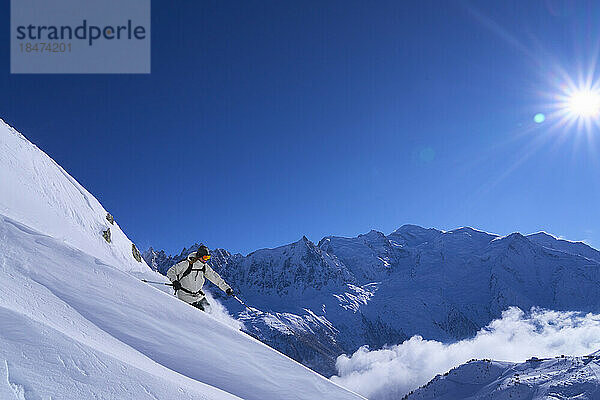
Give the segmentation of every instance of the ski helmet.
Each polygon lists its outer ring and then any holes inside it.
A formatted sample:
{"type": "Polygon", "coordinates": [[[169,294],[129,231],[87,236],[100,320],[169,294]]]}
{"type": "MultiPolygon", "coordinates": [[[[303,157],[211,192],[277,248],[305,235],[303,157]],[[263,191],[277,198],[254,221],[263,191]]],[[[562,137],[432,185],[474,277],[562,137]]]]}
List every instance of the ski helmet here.
{"type": "Polygon", "coordinates": [[[211,255],[209,250],[207,246],[203,245],[201,245],[196,252],[196,258],[199,260],[207,261],[210,259],[211,255]]]}

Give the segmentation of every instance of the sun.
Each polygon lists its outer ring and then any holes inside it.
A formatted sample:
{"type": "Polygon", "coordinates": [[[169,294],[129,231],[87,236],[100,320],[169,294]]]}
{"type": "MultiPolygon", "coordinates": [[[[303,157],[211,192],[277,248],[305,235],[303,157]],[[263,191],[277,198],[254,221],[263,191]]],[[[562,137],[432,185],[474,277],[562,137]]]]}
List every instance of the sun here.
{"type": "Polygon", "coordinates": [[[551,102],[547,105],[550,112],[549,114],[540,114],[545,118],[538,118],[537,113],[533,121],[538,124],[545,122],[551,122],[550,128],[554,131],[560,132],[562,137],[566,137],[565,133],[574,133],[578,136],[585,135],[588,139],[593,140],[599,136],[600,128],[600,80],[592,79],[591,75],[588,79],[582,79],[576,83],[565,74],[565,76],[558,85],[554,86],[555,94],[547,93],[551,102]]]}
{"type": "Polygon", "coordinates": [[[582,90],[576,90],[569,94],[566,104],[568,112],[572,117],[584,119],[592,119],[600,116],[600,93],[591,89],[584,89],[582,90]]]}

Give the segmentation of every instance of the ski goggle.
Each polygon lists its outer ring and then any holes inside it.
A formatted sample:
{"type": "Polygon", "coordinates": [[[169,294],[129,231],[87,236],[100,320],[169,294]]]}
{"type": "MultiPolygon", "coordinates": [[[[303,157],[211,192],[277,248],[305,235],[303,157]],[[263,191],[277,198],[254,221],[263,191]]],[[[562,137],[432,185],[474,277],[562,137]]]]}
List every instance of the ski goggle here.
{"type": "Polygon", "coordinates": [[[212,257],[209,255],[205,255],[201,257],[203,259],[201,260],[207,261],[212,257]]]}

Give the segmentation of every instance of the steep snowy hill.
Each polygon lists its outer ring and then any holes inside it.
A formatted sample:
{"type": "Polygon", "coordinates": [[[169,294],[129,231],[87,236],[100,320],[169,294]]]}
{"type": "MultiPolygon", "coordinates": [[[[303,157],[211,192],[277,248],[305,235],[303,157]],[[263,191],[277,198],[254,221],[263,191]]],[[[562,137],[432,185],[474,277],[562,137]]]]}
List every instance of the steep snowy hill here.
{"type": "Polygon", "coordinates": [[[600,355],[595,353],[585,357],[571,357],[565,356],[547,359],[534,358],[522,363],[499,362],[488,360],[474,360],[451,370],[446,374],[437,376],[425,386],[405,396],[403,400],[475,400],[479,399],[494,400],[531,400],[564,399],[594,400],[600,398],[600,355]]]}
{"type": "Polygon", "coordinates": [[[226,306],[244,319],[246,327],[256,336],[301,362],[327,375],[335,373],[334,359],[341,353],[352,353],[365,343],[374,348],[400,343],[416,334],[429,339],[451,341],[471,336],[511,306],[527,309],[537,305],[548,309],[600,312],[600,263],[595,250],[585,244],[556,239],[548,235],[543,237],[538,234],[527,237],[517,233],[502,237],[467,227],[446,231],[406,225],[388,235],[375,231],[353,238],[325,237],[316,246],[305,238],[295,243],[274,249],[263,249],[245,256],[218,249],[212,261],[214,268],[245,296],[249,303],[264,312],[260,318],[246,313],[231,301],[226,306]],[[290,329],[319,345],[323,351],[317,351],[290,334],[290,329]]]}
{"type": "Polygon", "coordinates": [[[110,222],[106,212],[96,199],[45,154],[14,130],[0,122],[0,293],[0,399],[171,399],[358,399],[362,398],[346,390],[245,334],[187,305],[169,294],[141,282],[138,277],[142,275],[160,279],[146,264],[135,259],[132,244],[118,226],[110,222]],[[102,232],[111,229],[111,241],[106,241],[102,232]]]}
{"type": "Polygon", "coordinates": [[[0,214],[4,215],[43,233],[58,239],[125,271],[143,272],[149,270],[142,258],[139,262],[133,256],[133,244],[125,235],[119,226],[96,199],[60,166],[18,132],[0,120],[0,164],[2,173],[0,181],[0,214]],[[103,237],[103,232],[110,230],[110,245],[103,237]]]}

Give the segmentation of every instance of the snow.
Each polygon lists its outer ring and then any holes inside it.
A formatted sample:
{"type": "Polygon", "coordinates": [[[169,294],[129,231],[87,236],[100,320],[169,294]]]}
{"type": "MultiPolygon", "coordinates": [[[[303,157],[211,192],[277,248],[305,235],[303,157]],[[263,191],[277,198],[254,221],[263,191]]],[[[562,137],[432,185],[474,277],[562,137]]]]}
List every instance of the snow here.
{"type": "Polygon", "coordinates": [[[0,399],[7,399],[169,399],[357,399],[361,397],[344,389],[233,327],[193,308],[161,290],[141,282],[139,276],[159,280],[161,276],[133,258],[130,241],[117,224],[111,225],[106,219],[106,211],[95,198],[50,158],[13,129],[0,122],[0,283],[0,399]],[[108,243],[102,238],[101,231],[111,227],[112,242],[108,243]]]}
{"type": "Polygon", "coordinates": [[[374,295],[377,289],[378,283],[371,283],[360,287],[350,284],[347,285],[348,292],[341,294],[334,294],[333,296],[339,301],[339,305],[344,309],[353,311],[354,313],[358,312],[362,305],[367,305],[369,301],[374,295]]]}
{"type": "Polygon", "coordinates": [[[500,362],[488,360],[475,360],[462,365],[443,375],[439,375],[423,387],[406,396],[406,400],[460,400],[464,399],[475,400],[479,399],[496,400],[525,400],[570,399],[590,400],[597,399],[600,391],[600,357],[594,355],[579,357],[572,357],[566,356],[544,359],[533,358],[523,363],[500,362]]]}
{"type": "Polygon", "coordinates": [[[106,219],[107,212],[94,196],[93,196],[52,159],[15,130],[7,125],[0,118],[0,164],[2,173],[0,181],[0,213],[45,234],[58,239],[125,271],[145,272],[149,269],[143,260],[141,264],[132,257],[131,242],[119,227],[118,220],[112,226],[106,219]],[[101,231],[111,229],[112,244],[108,244],[101,236],[101,231]]]}

